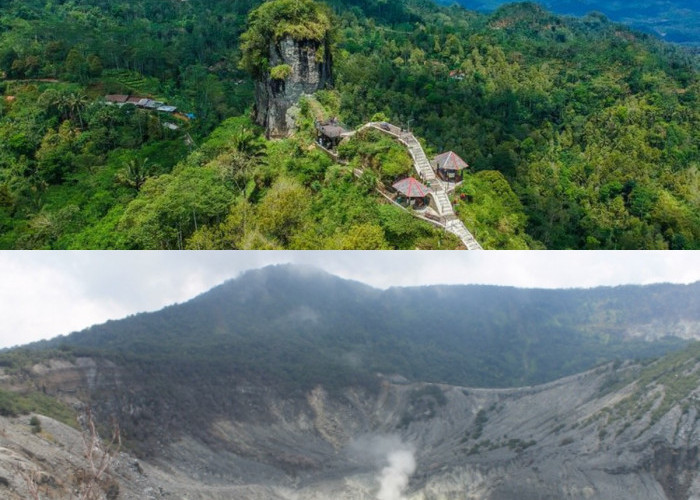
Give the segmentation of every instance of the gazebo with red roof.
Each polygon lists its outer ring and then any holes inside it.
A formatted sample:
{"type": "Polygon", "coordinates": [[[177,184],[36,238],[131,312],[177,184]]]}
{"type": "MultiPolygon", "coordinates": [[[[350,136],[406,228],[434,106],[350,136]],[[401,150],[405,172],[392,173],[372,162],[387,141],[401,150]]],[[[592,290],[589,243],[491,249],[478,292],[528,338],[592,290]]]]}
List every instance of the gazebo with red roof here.
{"type": "Polygon", "coordinates": [[[392,186],[400,195],[406,199],[408,205],[422,206],[426,204],[426,199],[431,190],[431,189],[421,183],[413,177],[408,177],[393,184],[392,186]]]}
{"type": "Polygon", "coordinates": [[[439,175],[445,180],[455,182],[462,180],[462,171],[470,166],[453,151],[446,152],[436,156],[433,161],[433,165],[439,175]]]}

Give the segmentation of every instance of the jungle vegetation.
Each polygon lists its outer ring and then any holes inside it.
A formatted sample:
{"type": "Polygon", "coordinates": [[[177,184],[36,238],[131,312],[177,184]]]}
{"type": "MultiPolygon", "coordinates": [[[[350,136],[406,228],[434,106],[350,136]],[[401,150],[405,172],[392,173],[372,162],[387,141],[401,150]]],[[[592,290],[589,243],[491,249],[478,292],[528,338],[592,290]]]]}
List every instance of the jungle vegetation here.
{"type": "MultiPolygon", "coordinates": [[[[485,248],[634,248],[687,249],[700,247],[700,112],[697,56],[592,14],[578,19],[558,17],[531,3],[504,6],[488,15],[455,7],[439,7],[425,0],[327,2],[328,9],[306,1],[273,0],[247,18],[259,1],[109,2],[98,0],[64,2],[1,0],[0,8],[0,248],[454,248],[458,241],[386,204],[373,190],[373,183],[401,164],[378,161],[394,150],[371,151],[377,144],[367,144],[350,160],[367,167],[362,179],[313,148],[313,118],[335,115],[354,128],[378,115],[413,131],[433,154],[452,149],[472,166],[455,197],[456,211],[485,248]],[[333,31],[335,87],[302,104],[302,122],[295,137],[270,143],[248,119],[253,102],[253,74],[261,48],[258,37],[240,35],[286,9],[299,9],[299,19],[315,18],[317,27],[333,31]],[[156,98],[194,115],[194,119],[173,117],[128,106],[105,106],[103,95],[117,93],[156,98]]],[[[295,34],[292,24],[282,31],[295,34]]]]}
{"type": "Polygon", "coordinates": [[[329,44],[332,30],[332,14],[326,5],[312,0],[278,0],[271,2],[265,2],[249,14],[247,29],[241,36],[241,67],[253,75],[258,76],[266,70],[270,44],[275,44],[288,35],[294,40],[322,42],[324,46],[329,44]]]}
{"type": "MultiPolygon", "coordinates": [[[[651,0],[631,0],[624,2],[610,2],[602,0],[541,0],[539,3],[556,13],[581,16],[591,12],[601,12],[613,21],[622,22],[633,28],[655,34],[665,40],[685,45],[697,52],[700,47],[700,11],[697,3],[693,0],[666,0],[662,2],[651,0]]],[[[456,2],[470,9],[486,11],[494,10],[508,1],[501,0],[464,0],[456,2]]],[[[438,3],[449,5],[454,2],[442,0],[438,3]]]]}

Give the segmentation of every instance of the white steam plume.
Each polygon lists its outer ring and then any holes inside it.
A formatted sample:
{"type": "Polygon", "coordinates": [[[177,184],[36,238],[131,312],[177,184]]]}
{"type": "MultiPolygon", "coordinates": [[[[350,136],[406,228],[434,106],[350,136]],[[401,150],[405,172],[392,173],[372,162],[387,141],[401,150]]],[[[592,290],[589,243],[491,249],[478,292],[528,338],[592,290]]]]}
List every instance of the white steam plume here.
{"type": "Polygon", "coordinates": [[[366,435],[356,438],[349,446],[348,451],[351,457],[359,463],[371,464],[379,469],[377,477],[380,486],[375,498],[379,500],[405,500],[403,493],[408,485],[410,476],[414,473],[416,466],[413,447],[402,442],[398,435],[366,435]]]}
{"type": "Polygon", "coordinates": [[[406,449],[389,452],[388,458],[389,464],[383,468],[380,483],[380,490],[378,494],[378,500],[405,500],[403,493],[416,466],[413,451],[406,449]]]}

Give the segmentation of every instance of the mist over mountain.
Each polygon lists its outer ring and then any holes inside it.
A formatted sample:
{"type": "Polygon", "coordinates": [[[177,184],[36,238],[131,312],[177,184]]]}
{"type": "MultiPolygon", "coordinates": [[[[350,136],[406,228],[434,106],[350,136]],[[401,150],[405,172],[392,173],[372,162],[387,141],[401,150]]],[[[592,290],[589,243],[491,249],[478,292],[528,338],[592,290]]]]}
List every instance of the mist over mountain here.
{"type": "Polygon", "coordinates": [[[26,484],[12,472],[15,463],[41,471],[53,498],[69,498],[71,479],[85,464],[74,444],[77,432],[68,428],[71,413],[89,404],[103,429],[118,421],[126,451],[116,458],[110,476],[124,498],[350,499],[361,498],[428,500],[473,497],[489,499],[600,499],[619,498],[689,500],[700,493],[697,469],[700,384],[700,334],[699,284],[632,286],[561,290],[523,289],[489,286],[426,286],[380,290],[311,268],[283,265],[250,271],[187,302],[95,326],[69,335],[0,354],[0,413],[5,432],[0,439],[0,492],[14,499],[26,497],[26,484]],[[25,412],[32,412],[53,439],[29,429],[25,412]]]}
{"type": "Polygon", "coordinates": [[[658,355],[686,340],[700,337],[700,284],[680,285],[626,286],[585,290],[543,290],[488,286],[433,286],[379,290],[312,269],[289,266],[275,266],[249,272],[185,303],[111,322],[36,345],[40,347],[68,347],[149,360],[187,357],[188,362],[235,364],[237,371],[263,376],[279,376],[292,383],[313,384],[336,378],[340,386],[358,376],[372,377],[375,372],[398,373],[414,380],[497,387],[540,383],[590,368],[596,364],[619,357],[645,357],[658,355]]]}

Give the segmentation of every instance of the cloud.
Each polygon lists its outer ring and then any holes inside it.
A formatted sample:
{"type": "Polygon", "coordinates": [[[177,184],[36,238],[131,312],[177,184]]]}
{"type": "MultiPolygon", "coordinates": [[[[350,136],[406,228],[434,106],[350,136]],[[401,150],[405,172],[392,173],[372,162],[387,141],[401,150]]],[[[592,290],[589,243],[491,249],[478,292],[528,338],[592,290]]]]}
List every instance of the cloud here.
{"type": "Polygon", "coordinates": [[[24,260],[9,260],[6,254],[0,254],[0,268],[3,278],[0,282],[0,301],[3,311],[3,320],[0,329],[0,346],[9,346],[26,343],[73,330],[84,328],[112,316],[120,317],[128,314],[129,310],[117,301],[108,299],[99,301],[93,300],[84,294],[84,285],[76,276],[65,269],[41,263],[31,263],[24,260]]]}
{"type": "Polygon", "coordinates": [[[543,252],[521,251],[497,252],[428,252],[336,252],[331,259],[316,258],[328,271],[382,288],[389,286],[412,286],[424,284],[492,284],[522,287],[553,288],[589,287],[630,283],[645,284],[661,282],[688,283],[700,280],[700,252],[664,252],[642,251],[631,252],[611,251],[592,252],[584,251],[549,251],[543,252]]]}

